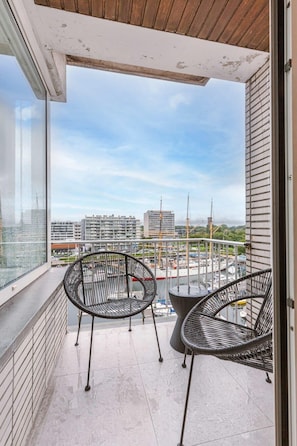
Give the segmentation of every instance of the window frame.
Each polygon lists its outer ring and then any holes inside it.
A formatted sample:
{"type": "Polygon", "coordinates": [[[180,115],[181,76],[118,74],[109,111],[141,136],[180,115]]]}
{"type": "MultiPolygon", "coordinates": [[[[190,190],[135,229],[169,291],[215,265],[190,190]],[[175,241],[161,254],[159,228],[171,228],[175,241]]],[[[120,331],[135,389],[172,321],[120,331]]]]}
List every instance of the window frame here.
{"type": "Polygon", "coordinates": [[[45,150],[45,163],[44,168],[45,176],[44,180],[45,190],[45,202],[46,224],[45,238],[46,250],[46,259],[43,264],[28,272],[7,285],[6,287],[0,290],[0,307],[10,299],[30,284],[47,271],[50,267],[50,199],[49,190],[50,192],[49,175],[50,158],[49,143],[49,115],[50,111],[49,104],[49,97],[46,85],[38,68],[30,52],[8,5],[6,2],[0,2],[0,24],[7,39],[8,38],[13,57],[15,57],[20,67],[28,81],[36,97],[44,101],[45,114],[44,118],[45,132],[44,136],[45,150]]]}

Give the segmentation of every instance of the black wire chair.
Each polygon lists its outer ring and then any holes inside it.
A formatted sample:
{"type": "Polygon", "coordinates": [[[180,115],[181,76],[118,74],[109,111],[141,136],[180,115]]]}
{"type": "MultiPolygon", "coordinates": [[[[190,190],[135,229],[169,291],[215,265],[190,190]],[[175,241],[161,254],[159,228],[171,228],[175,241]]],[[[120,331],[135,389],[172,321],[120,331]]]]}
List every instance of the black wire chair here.
{"type": "Polygon", "coordinates": [[[179,446],[183,446],[183,440],[191,382],[195,355],[212,355],[224,360],[228,360],[262,370],[266,372],[266,381],[271,382],[268,372],[273,372],[273,348],[272,337],[273,317],[272,284],[271,269],[266,269],[242,277],[218,289],[199,301],[187,315],[181,328],[181,338],[185,346],[185,353],[183,367],[186,367],[186,353],[191,352],[191,360],[183,419],[179,446]],[[253,314],[249,323],[243,324],[240,319],[231,321],[227,319],[229,311],[234,317],[234,311],[229,308],[237,309],[240,302],[249,302],[250,309],[253,314]]]}
{"type": "Polygon", "coordinates": [[[131,331],[131,317],[143,312],[147,307],[151,306],[153,320],[159,354],[159,362],[163,361],[161,353],[154,313],[152,305],[157,289],[156,280],[151,270],[137,258],[124,253],[112,251],[102,251],[83,256],[72,264],[67,270],[64,277],[64,288],[69,299],[79,310],[78,331],[75,345],[78,345],[81,322],[83,313],[89,314],[92,318],[87,383],[85,387],[86,392],[91,389],[89,384],[94,324],[94,317],[112,319],[129,318],[129,331],[131,331]]]}

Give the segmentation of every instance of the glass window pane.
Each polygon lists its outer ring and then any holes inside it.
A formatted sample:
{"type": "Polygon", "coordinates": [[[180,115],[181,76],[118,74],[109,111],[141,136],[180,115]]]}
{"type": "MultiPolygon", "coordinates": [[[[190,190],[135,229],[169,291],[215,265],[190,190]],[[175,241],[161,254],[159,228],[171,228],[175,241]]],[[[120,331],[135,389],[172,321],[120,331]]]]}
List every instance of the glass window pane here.
{"type": "Polygon", "coordinates": [[[1,153],[0,172],[0,290],[39,266],[45,263],[47,258],[46,195],[46,96],[37,98],[28,79],[25,75],[19,62],[13,53],[13,49],[0,23],[0,149],[1,153]]]}

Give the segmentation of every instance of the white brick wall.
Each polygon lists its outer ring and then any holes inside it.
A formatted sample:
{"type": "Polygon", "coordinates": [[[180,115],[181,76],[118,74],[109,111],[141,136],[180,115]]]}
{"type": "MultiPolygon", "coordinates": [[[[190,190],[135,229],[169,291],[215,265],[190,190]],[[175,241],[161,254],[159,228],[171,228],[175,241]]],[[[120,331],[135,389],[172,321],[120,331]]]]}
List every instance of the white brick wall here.
{"type": "MultiPolygon", "coordinates": [[[[271,266],[271,156],[270,111],[270,78],[269,61],[246,83],[246,241],[251,243],[250,248],[246,248],[247,262],[247,273],[266,268],[271,266]]],[[[261,302],[254,302],[254,305],[247,304],[247,323],[251,322],[257,317],[261,302]]]]}
{"type": "Polygon", "coordinates": [[[251,248],[247,250],[247,272],[250,272],[271,266],[271,149],[270,126],[270,84],[269,61],[246,83],[246,241],[251,243],[251,248]]]}
{"type": "Polygon", "coordinates": [[[22,340],[16,347],[0,370],[0,446],[23,446],[31,429],[46,389],[58,354],[67,329],[67,302],[62,283],[50,299],[48,304],[43,312],[22,340]]]}

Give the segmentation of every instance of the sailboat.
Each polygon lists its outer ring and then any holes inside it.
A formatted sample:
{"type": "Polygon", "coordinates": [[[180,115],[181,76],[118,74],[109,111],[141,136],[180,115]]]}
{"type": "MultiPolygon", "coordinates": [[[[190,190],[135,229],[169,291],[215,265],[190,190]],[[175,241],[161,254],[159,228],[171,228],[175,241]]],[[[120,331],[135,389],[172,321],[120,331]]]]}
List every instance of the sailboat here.
{"type": "MultiPolygon", "coordinates": [[[[189,240],[190,232],[189,205],[189,193],[187,199],[186,234],[186,246],[185,259],[181,259],[177,258],[176,260],[167,261],[167,265],[165,265],[166,260],[162,259],[162,236],[163,238],[162,229],[163,220],[162,207],[162,197],[160,203],[160,225],[159,236],[160,242],[158,248],[158,264],[154,265],[148,264],[153,271],[157,280],[174,279],[178,279],[186,278],[188,284],[193,281],[200,282],[200,277],[218,272],[227,268],[227,264],[226,259],[220,258],[219,259],[212,255],[212,244],[210,244],[210,253],[205,257],[202,255],[195,260],[190,258],[189,240]]],[[[212,237],[212,215],[209,220],[211,239],[212,237]]]]}

